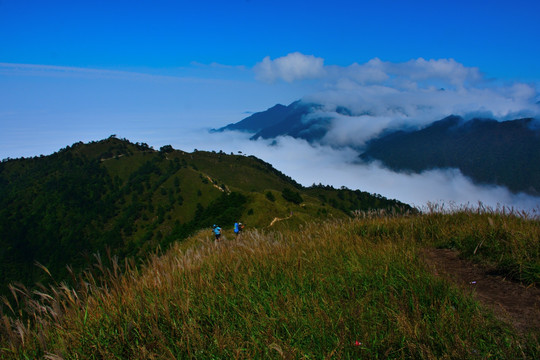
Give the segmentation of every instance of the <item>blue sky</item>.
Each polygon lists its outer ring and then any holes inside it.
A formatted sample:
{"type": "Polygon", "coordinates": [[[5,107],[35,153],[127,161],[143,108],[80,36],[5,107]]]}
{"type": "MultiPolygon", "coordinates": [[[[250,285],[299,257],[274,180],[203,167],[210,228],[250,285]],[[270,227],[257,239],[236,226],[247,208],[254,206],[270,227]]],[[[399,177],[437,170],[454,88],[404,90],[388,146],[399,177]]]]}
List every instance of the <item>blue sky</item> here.
{"type": "Polygon", "coordinates": [[[0,0],[0,158],[48,154],[77,141],[97,140],[114,134],[157,146],[173,142],[188,129],[219,126],[242,119],[248,112],[263,110],[279,102],[287,104],[299,98],[329,88],[329,72],[343,74],[352,64],[363,65],[376,58],[385,63],[385,71],[393,64],[403,64],[420,59],[442,61],[451,59],[459,67],[473,70],[486,83],[511,84],[524,83],[537,92],[540,81],[539,51],[540,27],[540,1],[284,1],[278,0],[218,1],[82,1],[0,0]],[[318,59],[324,63],[324,76],[283,77],[275,60],[295,53],[318,59]],[[265,59],[274,66],[270,77],[261,74],[261,65],[265,59]]]}
{"type": "Polygon", "coordinates": [[[159,70],[190,66],[192,62],[252,66],[266,56],[273,58],[296,52],[323,57],[327,63],[345,66],[355,62],[365,62],[375,57],[388,61],[404,61],[421,57],[428,59],[453,58],[467,66],[477,66],[492,76],[540,80],[540,70],[537,65],[540,5],[538,1],[502,1],[492,0],[470,1],[298,1],[264,0],[236,1],[79,1],[1,0],[0,6],[0,56],[3,62],[120,69],[146,69],[159,70]]]}

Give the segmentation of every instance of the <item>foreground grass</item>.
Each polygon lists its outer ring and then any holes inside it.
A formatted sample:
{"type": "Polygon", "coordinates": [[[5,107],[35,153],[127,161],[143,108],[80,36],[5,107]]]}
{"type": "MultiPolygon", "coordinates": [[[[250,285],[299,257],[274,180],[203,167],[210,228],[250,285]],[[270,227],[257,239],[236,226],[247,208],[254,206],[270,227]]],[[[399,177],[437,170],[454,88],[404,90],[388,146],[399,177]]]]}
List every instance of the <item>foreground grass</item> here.
{"type": "Polygon", "coordinates": [[[435,214],[401,218],[379,217],[305,225],[301,229],[262,233],[255,230],[244,234],[242,238],[214,244],[206,233],[201,233],[172,248],[166,256],[150,258],[142,270],[127,265],[121,276],[118,267],[99,270],[108,275],[99,279],[88,272],[77,292],[65,287],[54,288],[51,294],[37,293],[38,300],[27,301],[31,316],[25,321],[3,314],[1,356],[7,358],[91,359],[248,358],[417,358],[421,359],[450,358],[539,358],[537,333],[521,338],[508,326],[498,321],[468,295],[427,271],[416,253],[420,247],[433,245],[463,247],[465,254],[474,242],[474,256],[484,253],[487,260],[493,246],[504,246],[515,264],[538,263],[538,223],[490,214],[457,214],[450,215],[435,214]],[[501,234],[513,239],[500,245],[493,239],[501,234]],[[536,247],[536,259],[529,247],[536,247]]]}
{"type": "Polygon", "coordinates": [[[459,251],[462,257],[472,260],[489,268],[494,272],[528,285],[540,285],[540,220],[530,218],[525,214],[505,213],[488,208],[479,207],[473,210],[465,208],[458,211],[454,209],[448,213],[439,208],[425,215],[412,217],[372,217],[363,219],[363,225],[359,231],[360,235],[375,241],[380,238],[386,240],[402,238],[420,245],[455,249],[459,251]]]}

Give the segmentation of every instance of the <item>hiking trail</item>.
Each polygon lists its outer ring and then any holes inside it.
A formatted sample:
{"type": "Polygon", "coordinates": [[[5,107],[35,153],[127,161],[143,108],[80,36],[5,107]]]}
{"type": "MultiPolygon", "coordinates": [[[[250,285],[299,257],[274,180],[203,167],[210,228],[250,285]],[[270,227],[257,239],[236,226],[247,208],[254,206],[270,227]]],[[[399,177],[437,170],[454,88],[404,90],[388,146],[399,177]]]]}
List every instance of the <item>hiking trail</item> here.
{"type": "Polygon", "coordinates": [[[441,276],[450,280],[466,291],[470,291],[478,301],[492,310],[499,319],[511,324],[521,333],[533,332],[540,333],[540,289],[532,285],[528,287],[500,276],[491,274],[489,270],[468,260],[460,259],[458,251],[447,249],[424,249],[421,254],[434,276],[441,276]]]}

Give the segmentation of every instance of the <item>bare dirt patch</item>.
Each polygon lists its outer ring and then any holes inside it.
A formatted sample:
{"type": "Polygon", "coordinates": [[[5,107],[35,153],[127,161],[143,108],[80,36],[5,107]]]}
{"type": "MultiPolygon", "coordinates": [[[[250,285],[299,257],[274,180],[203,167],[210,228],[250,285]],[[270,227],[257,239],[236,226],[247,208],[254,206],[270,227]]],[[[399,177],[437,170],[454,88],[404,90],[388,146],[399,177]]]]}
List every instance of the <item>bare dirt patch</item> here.
{"type": "Polygon", "coordinates": [[[519,332],[524,333],[531,331],[536,333],[540,332],[540,289],[532,286],[527,287],[521,284],[508,280],[501,276],[490,275],[488,270],[470,261],[461,259],[457,251],[446,249],[426,249],[421,253],[429,267],[435,275],[445,277],[451,280],[466,291],[471,291],[477,300],[493,310],[495,315],[504,321],[511,323],[519,332]]]}

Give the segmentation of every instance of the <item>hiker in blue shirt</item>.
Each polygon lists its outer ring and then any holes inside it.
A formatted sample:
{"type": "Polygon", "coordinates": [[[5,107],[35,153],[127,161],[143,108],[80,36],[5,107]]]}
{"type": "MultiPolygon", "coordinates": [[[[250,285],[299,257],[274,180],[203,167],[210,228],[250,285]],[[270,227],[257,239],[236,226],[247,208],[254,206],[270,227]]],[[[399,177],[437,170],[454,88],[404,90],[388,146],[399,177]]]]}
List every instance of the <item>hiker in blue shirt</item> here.
{"type": "Polygon", "coordinates": [[[213,232],[215,236],[215,240],[218,242],[220,241],[221,235],[221,228],[218,226],[217,225],[213,225],[213,232]]]}
{"type": "Polygon", "coordinates": [[[235,222],[234,227],[234,232],[237,238],[238,238],[244,227],[243,223],[235,222]]]}

